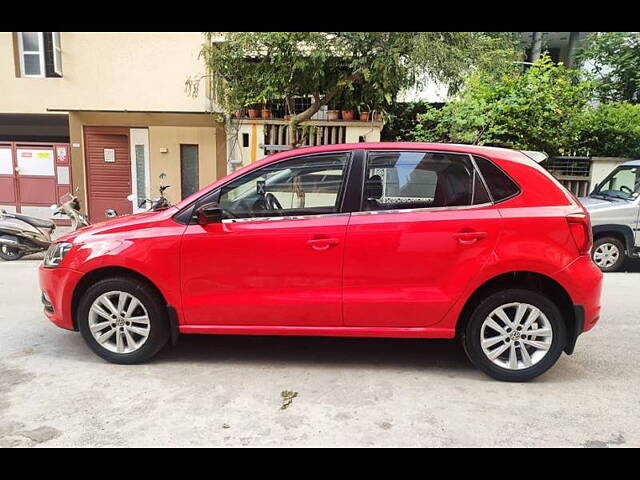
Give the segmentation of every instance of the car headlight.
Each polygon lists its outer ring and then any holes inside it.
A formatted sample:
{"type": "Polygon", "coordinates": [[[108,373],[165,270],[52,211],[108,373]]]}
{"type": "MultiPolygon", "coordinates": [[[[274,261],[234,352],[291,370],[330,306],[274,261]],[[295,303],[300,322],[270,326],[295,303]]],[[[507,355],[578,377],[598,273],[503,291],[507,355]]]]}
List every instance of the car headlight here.
{"type": "Polygon", "coordinates": [[[60,264],[64,257],[71,248],[73,244],[66,242],[52,244],[48,249],[44,258],[44,266],[48,268],[56,268],[60,264]]]}

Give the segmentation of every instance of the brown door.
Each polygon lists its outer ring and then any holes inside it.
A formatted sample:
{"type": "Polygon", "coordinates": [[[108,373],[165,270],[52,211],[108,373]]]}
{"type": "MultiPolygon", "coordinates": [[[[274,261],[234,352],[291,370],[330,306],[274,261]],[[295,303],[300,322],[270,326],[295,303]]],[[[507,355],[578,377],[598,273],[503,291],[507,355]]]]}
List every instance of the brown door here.
{"type": "Polygon", "coordinates": [[[88,212],[90,222],[93,223],[105,220],[105,209],[114,208],[119,214],[132,214],[132,204],[127,198],[131,193],[131,167],[129,147],[129,128],[101,127],[85,127],[84,133],[85,139],[85,158],[87,173],[88,212]]]}

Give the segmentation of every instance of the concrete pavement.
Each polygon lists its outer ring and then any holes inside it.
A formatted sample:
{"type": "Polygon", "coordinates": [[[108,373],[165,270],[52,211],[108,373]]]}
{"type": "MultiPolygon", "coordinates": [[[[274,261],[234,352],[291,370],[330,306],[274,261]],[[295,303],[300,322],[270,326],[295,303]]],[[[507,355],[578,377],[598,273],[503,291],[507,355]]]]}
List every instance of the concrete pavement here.
{"type": "Polygon", "coordinates": [[[37,283],[37,260],[23,260],[15,262],[0,262],[0,446],[456,446],[572,446],[597,447],[640,446],[640,378],[637,343],[640,333],[640,273],[606,273],[603,318],[593,331],[580,337],[574,356],[563,355],[554,368],[535,381],[525,384],[498,383],[473,368],[456,341],[368,339],[182,336],[177,347],[165,349],[153,363],[135,366],[109,365],[89,351],[79,334],[65,331],[50,324],[42,314],[37,283]]]}

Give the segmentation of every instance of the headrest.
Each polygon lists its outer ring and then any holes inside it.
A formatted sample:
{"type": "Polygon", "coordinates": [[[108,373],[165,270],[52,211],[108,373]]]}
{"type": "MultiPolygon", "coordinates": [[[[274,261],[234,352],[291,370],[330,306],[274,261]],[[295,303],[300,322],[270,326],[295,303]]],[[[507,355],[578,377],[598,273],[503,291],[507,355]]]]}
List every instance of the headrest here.
{"type": "Polygon", "coordinates": [[[383,191],[383,186],[382,179],[380,175],[374,175],[368,179],[367,179],[365,187],[365,193],[367,199],[378,199],[382,197],[383,191]]]}

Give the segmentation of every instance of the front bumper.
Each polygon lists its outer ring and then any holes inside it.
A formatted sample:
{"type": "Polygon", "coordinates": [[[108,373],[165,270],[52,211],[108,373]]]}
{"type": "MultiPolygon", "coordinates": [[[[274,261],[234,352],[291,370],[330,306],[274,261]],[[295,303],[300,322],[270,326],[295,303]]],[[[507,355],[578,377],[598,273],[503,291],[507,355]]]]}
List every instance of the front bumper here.
{"type": "Polygon", "coordinates": [[[46,317],[59,327],[71,330],[76,330],[73,324],[72,311],[72,305],[73,291],[80,280],[83,274],[74,270],[62,267],[54,268],[46,268],[40,264],[39,271],[39,281],[42,294],[42,299],[44,306],[44,313],[46,317]]]}

